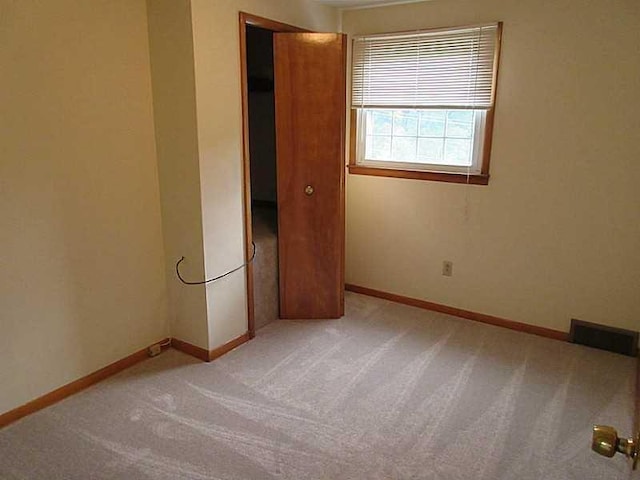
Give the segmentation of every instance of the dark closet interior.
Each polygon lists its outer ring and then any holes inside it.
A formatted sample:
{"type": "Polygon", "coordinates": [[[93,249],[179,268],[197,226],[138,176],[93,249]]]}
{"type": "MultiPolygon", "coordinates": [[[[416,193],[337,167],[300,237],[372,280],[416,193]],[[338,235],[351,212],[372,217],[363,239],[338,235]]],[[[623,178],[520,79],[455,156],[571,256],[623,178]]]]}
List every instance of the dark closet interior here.
{"type": "Polygon", "coordinates": [[[278,267],[276,153],[274,84],[273,31],[247,26],[246,42],[247,49],[248,99],[252,222],[253,237],[258,253],[254,262],[253,276],[254,280],[254,304],[255,326],[258,329],[277,319],[279,315],[278,267]]]}

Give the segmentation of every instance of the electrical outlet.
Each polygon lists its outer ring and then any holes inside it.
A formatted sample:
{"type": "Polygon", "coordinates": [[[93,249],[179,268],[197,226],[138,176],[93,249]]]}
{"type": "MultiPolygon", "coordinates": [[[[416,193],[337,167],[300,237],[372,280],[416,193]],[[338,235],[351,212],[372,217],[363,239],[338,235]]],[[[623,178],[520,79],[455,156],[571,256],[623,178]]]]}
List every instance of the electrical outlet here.
{"type": "Polygon", "coordinates": [[[148,353],[150,357],[154,357],[162,353],[162,348],[160,344],[156,344],[149,347],[148,352],[148,353]]]}
{"type": "Polygon", "coordinates": [[[449,277],[453,276],[453,262],[449,261],[443,261],[442,274],[443,276],[447,276],[449,277]]]}

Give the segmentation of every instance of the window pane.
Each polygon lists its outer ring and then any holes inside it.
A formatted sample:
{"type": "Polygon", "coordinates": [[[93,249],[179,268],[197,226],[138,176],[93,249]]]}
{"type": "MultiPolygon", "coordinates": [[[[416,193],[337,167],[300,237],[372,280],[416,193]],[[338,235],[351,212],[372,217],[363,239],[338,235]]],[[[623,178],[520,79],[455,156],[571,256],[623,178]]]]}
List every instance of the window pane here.
{"type": "Polygon", "coordinates": [[[443,110],[424,110],[420,112],[420,124],[419,135],[423,137],[444,137],[445,129],[445,116],[446,112],[443,110]]]}
{"type": "Polygon", "coordinates": [[[365,154],[365,158],[369,160],[389,160],[391,157],[391,136],[367,136],[366,141],[365,154]]]}
{"type": "Polygon", "coordinates": [[[364,112],[366,116],[366,135],[364,141],[364,160],[428,164],[466,168],[473,164],[474,144],[476,140],[476,121],[482,119],[482,114],[471,110],[424,109],[420,110],[393,109],[371,109],[364,112]]]}
{"type": "Polygon", "coordinates": [[[418,143],[418,157],[417,159],[420,163],[443,164],[444,143],[444,139],[419,138],[418,143]]]}
{"type": "Polygon", "coordinates": [[[445,144],[444,163],[448,165],[465,166],[471,166],[471,140],[459,139],[446,139],[445,144]]]}
{"type": "Polygon", "coordinates": [[[417,137],[395,137],[394,135],[392,145],[392,154],[391,158],[393,161],[404,162],[416,162],[416,155],[417,137]]]}
{"type": "Polygon", "coordinates": [[[447,137],[466,138],[471,138],[473,135],[474,112],[469,110],[451,110],[447,112],[447,130],[446,135],[447,137]]]}
{"type": "MultiPolygon", "coordinates": [[[[414,110],[394,110],[393,131],[393,136],[417,136],[419,115],[419,112],[414,110]]],[[[415,151],[414,156],[415,158],[415,151]]]]}
{"type": "Polygon", "coordinates": [[[393,111],[389,110],[369,110],[367,113],[367,119],[366,123],[367,127],[367,135],[391,135],[392,131],[393,111]]]}

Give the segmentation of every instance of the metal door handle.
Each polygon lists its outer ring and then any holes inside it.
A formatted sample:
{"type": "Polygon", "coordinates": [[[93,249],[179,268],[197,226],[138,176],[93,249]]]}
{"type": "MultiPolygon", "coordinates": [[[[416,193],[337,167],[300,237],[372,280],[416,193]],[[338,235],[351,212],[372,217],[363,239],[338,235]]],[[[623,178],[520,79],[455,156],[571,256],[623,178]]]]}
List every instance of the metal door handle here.
{"type": "Polygon", "coordinates": [[[304,191],[307,196],[312,196],[314,193],[314,187],[310,185],[307,185],[304,191]]]}
{"type": "Polygon", "coordinates": [[[637,468],[638,461],[640,454],[640,433],[634,438],[619,438],[617,431],[610,426],[596,425],[593,427],[592,450],[601,455],[611,458],[617,453],[622,453],[633,461],[633,470],[637,468]]]}

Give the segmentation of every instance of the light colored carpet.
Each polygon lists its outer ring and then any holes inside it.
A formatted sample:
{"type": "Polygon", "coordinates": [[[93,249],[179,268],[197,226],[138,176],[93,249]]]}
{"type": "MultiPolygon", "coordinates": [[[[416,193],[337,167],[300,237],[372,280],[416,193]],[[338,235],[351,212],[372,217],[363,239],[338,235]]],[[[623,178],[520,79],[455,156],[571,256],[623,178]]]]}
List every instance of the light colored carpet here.
{"type": "Polygon", "coordinates": [[[211,364],[201,364],[175,351],[168,352],[61,403],[0,431],[0,479],[518,479],[626,479],[627,464],[620,458],[609,460],[590,452],[591,424],[599,422],[612,424],[629,434],[632,424],[635,359],[540,338],[357,295],[347,294],[347,316],[339,321],[277,321],[264,328],[256,339],[211,364]]]}

